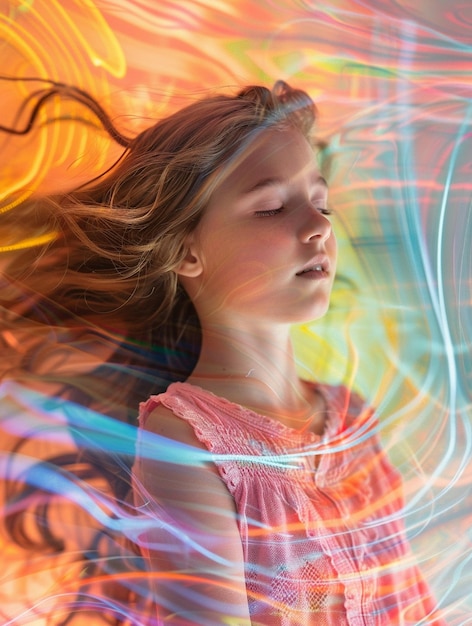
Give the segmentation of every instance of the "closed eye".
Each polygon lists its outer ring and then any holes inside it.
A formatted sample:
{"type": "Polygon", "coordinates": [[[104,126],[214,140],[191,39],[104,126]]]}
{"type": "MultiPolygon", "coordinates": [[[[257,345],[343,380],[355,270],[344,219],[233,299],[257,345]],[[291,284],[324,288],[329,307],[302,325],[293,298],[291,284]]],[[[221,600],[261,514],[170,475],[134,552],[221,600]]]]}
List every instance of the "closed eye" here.
{"type": "Polygon", "coordinates": [[[254,214],[258,217],[273,216],[283,211],[283,207],[278,207],[280,208],[258,211],[254,214]]]}
{"type": "MultiPolygon", "coordinates": [[[[258,211],[254,214],[258,217],[263,217],[272,216],[276,215],[280,213],[284,210],[283,206],[276,209],[271,209],[258,211]]],[[[333,212],[330,208],[320,207],[316,209],[323,215],[327,216],[332,215],[333,212]]]]}

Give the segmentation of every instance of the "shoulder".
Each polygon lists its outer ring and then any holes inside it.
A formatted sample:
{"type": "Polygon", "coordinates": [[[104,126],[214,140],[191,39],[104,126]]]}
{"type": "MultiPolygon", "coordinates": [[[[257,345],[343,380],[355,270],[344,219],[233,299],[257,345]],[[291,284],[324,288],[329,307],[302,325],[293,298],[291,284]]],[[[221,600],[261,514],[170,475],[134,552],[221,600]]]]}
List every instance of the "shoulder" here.
{"type": "Polygon", "coordinates": [[[135,502],[145,501],[147,495],[151,495],[155,501],[172,509],[175,515],[179,516],[178,510],[189,509],[193,517],[199,516],[193,506],[202,507],[202,513],[217,501],[222,512],[227,511],[234,512],[234,501],[221,477],[207,446],[197,436],[191,425],[168,408],[159,402],[159,397],[155,395],[152,410],[146,414],[146,418],[140,429],[136,446],[136,454],[133,469],[135,502]]]}
{"type": "Polygon", "coordinates": [[[156,398],[150,407],[148,401],[147,405],[150,410],[145,413],[140,413],[144,418],[141,425],[142,429],[160,436],[177,441],[184,444],[203,449],[207,448],[197,437],[194,430],[190,424],[161,403],[156,398]]]}
{"type": "Polygon", "coordinates": [[[333,405],[343,407],[347,410],[354,411],[359,411],[368,406],[366,400],[359,394],[351,388],[343,384],[334,385],[323,383],[316,384],[316,389],[321,393],[328,405],[333,405]]]}
{"type": "Polygon", "coordinates": [[[171,384],[164,393],[153,395],[140,405],[139,418],[139,424],[142,430],[149,430],[161,436],[168,437],[187,442],[199,447],[205,447],[215,453],[227,453],[228,439],[238,419],[238,411],[237,407],[224,399],[193,385],[178,382],[171,384]]]}
{"type": "Polygon", "coordinates": [[[327,411],[338,418],[343,429],[353,426],[357,428],[364,423],[368,423],[371,427],[375,425],[376,417],[374,409],[368,401],[358,393],[344,384],[337,385],[319,384],[318,389],[325,401],[327,411]]]}

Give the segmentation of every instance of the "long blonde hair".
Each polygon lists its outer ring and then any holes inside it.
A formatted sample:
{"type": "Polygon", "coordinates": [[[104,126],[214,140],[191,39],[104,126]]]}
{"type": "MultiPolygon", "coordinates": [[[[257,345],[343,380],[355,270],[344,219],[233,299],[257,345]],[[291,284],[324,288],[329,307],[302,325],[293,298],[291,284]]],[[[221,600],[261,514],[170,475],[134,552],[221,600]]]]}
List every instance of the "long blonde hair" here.
{"type": "MultiPolygon", "coordinates": [[[[180,285],[175,270],[186,254],[185,240],[199,222],[214,189],[244,154],[257,134],[270,127],[293,125],[309,139],[315,118],[315,106],[307,94],[278,81],[272,90],[259,86],[248,86],[235,95],[219,95],[200,100],[155,124],[130,141],[121,135],[93,98],[68,87],[56,85],[49,91],[76,99],[95,112],[109,134],[126,148],[115,166],[104,175],[65,195],[32,199],[5,215],[0,226],[35,235],[58,233],[51,243],[9,254],[0,276],[0,313],[4,376],[32,384],[38,382],[53,385],[53,393],[124,421],[135,420],[139,401],[165,388],[171,382],[188,377],[198,356],[200,336],[199,322],[190,299],[180,285]],[[90,344],[90,356],[104,348],[104,355],[83,371],[74,356],[90,344]],[[67,366],[69,352],[72,356],[72,366],[67,366]]],[[[78,429],[70,429],[76,439],[77,454],[49,459],[51,464],[85,482],[104,478],[110,495],[123,503],[129,493],[133,451],[122,455],[86,447],[78,429]]],[[[63,541],[50,532],[49,508],[31,497],[36,487],[12,482],[7,495],[16,505],[4,522],[12,539],[31,550],[63,550],[63,541]],[[38,526],[32,532],[28,520],[35,520],[38,526]]],[[[75,559],[86,561],[90,577],[101,571],[102,556],[98,546],[109,552],[109,529],[98,530],[90,545],[78,547],[75,559]]],[[[116,592],[129,610],[128,589],[116,592]]],[[[106,600],[99,610],[105,615],[111,611],[106,600]]],[[[120,550],[113,562],[125,563],[120,550]]],[[[20,440],[15,451],[19,451],[26,440],[20,440]]]]}
{"type": "MultiPolygon", "coordinates": [[[[235,95],[216,95],[195,102],[155,124],[130,141],[118,163],[107,174],[68,194],[28,201],[17,218],[46,231],[57,231],[59,236],[46,248],[36,250],[41,262],[41,273],[32,261],[31,250],[17,255],[8,275],[48,299],[76,318],[91,320],[103,328],[117,331],[136,341],[160,344],[172,350],[189,327],[198,334],[198,323],[191,302],[179,284],[175,270],[185,255],[185,238],[196,226],[215,187],[216,175],[242,154],[256,134],[268,127],[289,124],[295,126],[309,139],[316,113],[315,105],[306,93],[279,81],[272,90],[259,86],[248,86],[235,95]]],[[[196,350],[197,339],[191,342],[196,350]]],[[[112,124],[108,118],[108,133],[112,124]]]]}

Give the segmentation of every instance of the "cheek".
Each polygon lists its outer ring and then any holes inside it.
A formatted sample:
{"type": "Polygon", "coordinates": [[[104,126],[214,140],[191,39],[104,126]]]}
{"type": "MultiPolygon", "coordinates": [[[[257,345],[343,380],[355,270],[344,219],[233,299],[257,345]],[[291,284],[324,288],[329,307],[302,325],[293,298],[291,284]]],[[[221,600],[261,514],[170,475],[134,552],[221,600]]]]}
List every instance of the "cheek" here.
{"type": "MultiPolygon", "coordinates": [[[[214,302],[219,301],[221,305],[230,307],[238,303],[252,303],[260,297],[265,295],[275,279],[274,269],[277,264],[274,259],[274,242],[269,243],[265,237],[251,238],[249,242],[241,232],[235,232],[228,236],[216,238],[212,241],[207,240],[203,260],[203,273],[201,287],[201,297],[210,297],[214,302]]],[[[283,264],[279,258],[278,265],[283,264]]]]}
{"type": "Polygon", "coordinates": [[[221,226],[209,235],[201,239],[201,258],[207,271],[216,271],[220,268],[235,265],[242,271],[244,263],[263,261],[265,257],[270,257],[270,253],[277,249],[275,237],[263,232],[255,234],[252,229],[221,226]]]}
{"type": "Polygon", "coordinates": [[[238,308],[246,312],[259,302],[266,302],[271,290],[277,286],[273,270],[270,264],[256,260],[247,259],[238,263],[236,266],[232,265],[221,266],[208,276],[205,289],[206,293],[214,302],[218,302],[223,308],[238,308]]]}

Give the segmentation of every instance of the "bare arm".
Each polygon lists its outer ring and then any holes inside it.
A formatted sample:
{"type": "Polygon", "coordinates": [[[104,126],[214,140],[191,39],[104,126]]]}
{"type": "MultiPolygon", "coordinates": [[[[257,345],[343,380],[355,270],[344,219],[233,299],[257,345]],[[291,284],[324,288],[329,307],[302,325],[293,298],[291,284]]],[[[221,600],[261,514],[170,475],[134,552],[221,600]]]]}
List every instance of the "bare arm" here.
{"type": "MultiPolygon", "coordinates": [[[[135,466],[135,477],[144,487],[153,501],[159,504],[171,519],[175,533],[162,530],[158,525],[141,536],[141,542],[149,546],[146,552],[153,575],[153,588],[160,617],[173,626],[187,626],[191,624],[246,626],[250,624],[244,573],[243,553],[236,517],[234,501],[213,463],[198,466],[165,462],[156,458],[142,460],[135,466]]],[[[205,450],[188,424],[164,407],[158,406],[147,419],[145,430],[201,450],[205,450]]],[[[139,446],[136,457],[140,457],[139,446]]]]}

